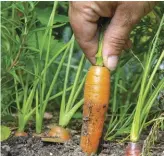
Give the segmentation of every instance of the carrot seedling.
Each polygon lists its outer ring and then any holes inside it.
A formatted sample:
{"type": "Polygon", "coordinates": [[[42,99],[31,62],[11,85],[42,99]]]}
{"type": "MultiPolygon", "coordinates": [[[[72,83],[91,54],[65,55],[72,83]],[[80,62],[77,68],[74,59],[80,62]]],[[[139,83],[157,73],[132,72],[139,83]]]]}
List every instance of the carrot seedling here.
{"type": "MultiPolygon", "coordinates": [[[[49,30],[46,30],[43,40],[40,54],[40,58],[42,58],[44,43],[45,45],[46,39],[45,41],[46,36],[48,36],[48,40],[46,58],[43,70],[41,72],[40,76],[38,80],[38,84],[36,94],[36,132],[37,134],[41,133],[42,130],[43,118],[48,102],[53,99],[57,98],[57,97],[62,95],[61,105],[60,112],[59,126],[63,127],[67,126],[72,117],[77,110],[83,103],[83,99],[77,101],[77,98],[79,98],[80,91],[81,91],[83,86],[85,77],[84,76],[82,82],[80,78],[82,73],[82,68],[85,62],[84,56],[82,56],[80,63],[77,69],[77,72],[73,85],[67,87],[69,78],[69,73],[71,69],[71,60],[73,52],[74,46],[74,37],[73,35],[72,39],[61,48],[57,51],[56,51],[54,56],[51,59],[49,55],[51,42],[52,29],[49,30]],[[58,81],[60,72],[63,66],[65,60],[68,55],[68,61],[66,69],[66,73],[64,81],[64,86],[63,91],[59,92],[52,96],[53,95],[51,95],[55,85],[58,81]],[[46,83],[48,70],[51,65],[51,64],[55,62],[60,55],[61,59],[56,70],[53,78],[51,82],[50,86],[47,91],[46,89],[47,88],[46,83]],[[66,102],[66,95],[67,91],[70,91],[70,95],[68,99],[68,102],[66,102]]],[[[52,27],[57,5],[57,0],[56,2],[55,0],[53,9],[48,23],[48,27],[52,27]]]]}
{"type": "MultiPolygon", "coordinates": [[[[85,59],[84,55],[82,56],[79,64],[77,70],[73,83],[70,89],[70,93],[67,102],[66,100],[67,94],[66,96],[68,82],[69,78],[69,74],[71,70],[71,62],[74,46],[74,36],[71,44],[69,52],[68,61],[65,74],[66,73],[64,81],[64,85],[63,87],[60,111],[59,124],[59,126],[56,126],[52,127],[48,134],[48,137],[44,138],[42,138],[43,141],[62,142],[64,142],[70,139],[71,137],[70,132],[66,129],[65,128],[69,123],[71,119],[75,113],[80,107],[83,103],[83,99],[78,100],[79,97],[84,84],[85,76],[83,78],[82,70],[85,63],[85,59]]],[[[64,58],[65,58],[64,56],[63,60],[64,62],[64,58]]]]}
{"type": "Polygon", "coordinates": [[[162,28],[162,26],[164,23],[164,14],[163,16],[160,25],[153,41],[152,47],[150,48],[149,52],[145,54],[144,59],[144,68],[142,76],[141,86],[140,87],[140,91],[137,103],[134,117],[131,130],[130,137],[131,142],[130,142],[128,147],[126,149],[126,155],[128,156],[133,153],[134,156],[139,156],[141,153],[140,149],[137,147],[139,147],[138,143],[140,135],[142,131],[145,126],[146,121],[151,108],[160,91],[164,88],[164,79],[159,80],[155,87],[153,83],[153,79],[154,79],[158,69],[164,57],[164,51],[157,53],[156,53],[156,49],[158,41],[159,36],[162,28]],[[154,54],[158,54],[157,55],[157,60],[153,65],[154,59],[154,54]],[[153,90],[151,89],[152,87],[153,89],[153,90]]]}
{"type": "MultiPolygon", "coordinates": [[[[44,115],[48,102],[53,99],[57,97],[62,95],[63,92],[60,92],[52,96],[53,95],[51,95],[55,85],[57,83],[58,77],[69,49],[70,49],[70,46],[73,41],[73,39],[72,39],[61,48],[55,52],[54,56],[51,59],[50,56],[50,49],[51,41],[52,29],[47,29],[44,34],[44,35],[41,47],[40,58],[42,58],[43,51],[44,45],[46,42],[46,38],[48,35],[48,43],[45,63],[43,68],[40,73],[40,76],[37,81],[38,85],[37,83],[36,98],[36,131],[37,135],[41,133],[42,130],[43,120],[44,115]],[[52,64],[62,53],[64,55],[62,56],[59,64],[56,70],[53,78],[51,82],[50,86],[47,91],[46,88],[46,84],[47,76],[49,68],[52,64]]],[[[48,23],[47,27],[52,27],[54,22],[54,18],[58,2],[56,1],[55,0],[52,12],[48,23]]],[[[65,90],[67,90],[67,91],[71,89],[71,87],[65,90]]],[[[36,65],[39,66],[39,64],[36,65]]]]}
{"type": "MultiPolygon", "coordinates": [[[[27,134],[28,133],[24,132],[25,128],[26,125],[29,120],[35,111],[35,107],[33,108],[32,109],[32,105],[34,98],[36,88],[36,84],[37,84],[35,80],[34,81],[32,84],[33,85],[29,84],[29,75],[28,73],[25,83],[25,85],[21,78],[21,74],[20,77],[20,81],[23,88],[23,90],[18,90],[18,78],[14,77],[15,88],[16,94],[16,103],[18,111],[18,130],[15,134],[15,136],[27,136],[27,134]],[[32,85],[31,86],[31,87],[28,86],[32,85]]],[[[35,73],[35,77],[34,77],[36,80],[38,72],[36,67],[35,73]]]]}
{"type": "Polygon", "coordinates": [[[115,72],[113,86],[113,93],[112,97],[113,97],[110,102],[111,104],[111,114],[109,114],[110,118],[107,131],[105,135],[105,140],[116,140],[119,136],[119,139],[121,139],[121,141],[127,139],[128,137],[125,138],[120,138],[121,135],[126,135],[128,136],[130,132],[130,128],[133,118],[134,114],[134,110],[132,113],[130,110],[133,106],[131,100],[134,93],[133,91],[129,93],[128,94],[128,90],[130,90],[135,87],[136,84],[134,83],[131,88],[129,88],[129,84],[127,79],[130,79],[129,81],[132,81],[130,80],[135,78],[133,76],[132,74],[131,79],[127,77],[127,75],[124,69],[129,70],[129,64],[125,65],[127,66],[121,67],[120,66],[121,63],[119,63],[117,68],[115,72]]]}

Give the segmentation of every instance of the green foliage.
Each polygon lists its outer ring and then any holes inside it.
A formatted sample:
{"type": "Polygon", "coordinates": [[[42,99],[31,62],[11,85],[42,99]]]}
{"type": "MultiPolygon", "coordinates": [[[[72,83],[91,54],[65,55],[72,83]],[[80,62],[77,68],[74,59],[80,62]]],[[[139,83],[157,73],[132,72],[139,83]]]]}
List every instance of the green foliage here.
{"type": "MultiPolygon", "coordinates": [[[[41,23],[43,25],[47,25],[49,17],[50,17],[51,13],[52,7],[47,8],[49,7],[43,9],[41,8],[36,8],[36,15],[38,19],[41,23]]],[[[56,14],[53,21],[54,24],[59,23],[65,23],[69,22],[69,20],[68,16],[57,14],[56,14]]]]}
{"type": "Polygon", "coordinates": [[[147,137],[144,142],[142,150],[142,156],[150,155],[150,150],[151,148],[155,143],[158,139],[159,132],[160,126],[160,124],[164,122],[164,118],[162,114],[158,117],[158,118],[153,121],[154,122],[152,127],[151,128],[151,129],[148,136],[147,137]]]}
{"type": "MultiPolygon", "coordinates": [[[[82,105],[82,100],[79,105],[77,100],[81,101],[81,97],[79,100],[79,94],[81,94],[81,90],[79,88],[78,95],[75,91],[80,83],[79,78],[82,65],[84,62],[84,57],[79,69],[78,64],[78,60],[72,58],[68,69],[72,75],[67,78],[67,85],[70,86],[63,89],[63,82],[66,81],[64,76],[65,74],[64,70],[68,63],[64,63],[68,55],[69,51],[75,51],[76,49],[71,46],[75,39],[70,39],[72,35],[72,31],[70,29],[68,16],[62,13],[67,13],[68,3],[64,2],[58,3],[57,1],[53,3],[37,2],[7,2],[10,7],[6,8],[6,3],[3,3],[2,11],[3,15],[2,26],[4,30],[2,34],[2,38],[4,42],[3,67],[5,69],[4,78],[11,76],[10,77],[10,84],[8,82],[4,82],[4,89],[7,93],[2,95],[7,99],[7,96],[10,92],[13,93],[12,97],[11,105],[16,105],[16,109],[18,116],[18,130],[23,132],[29,119],[31,119],[34,114],[36,114],[36,132],[40,133],[42,129],[43,119],[44,113],[49,102],[60,98],[60,96],[64,93],[66,99],[68,96],[68,90],[71,93],[67,110],[70,114],[69,120],[66,122],[68,123],[78,108],[82,105]],[[70,111],[76,101],[79,106],[70,111]],[[75,83],[73,83],[76,69],[78,71],[78,75],[76,76],[75,83]],[[12,83],[12,90],[6,89],[12,83]]],[[[9,105],[4,104],[3,110],[4,114],[8,112],[9,105]]]]}
{"type": "Polygon", "coordinates": [[[52,75],[47,81],[46,86],[44,82],[46,79],[46,74],[50,75],[51,71],[47,69],[47,66],[52,69],[57,69],[57,67],[54,63],[54,61],[64,49],[63,50],[64,43],[58,39],[54,40],[54,35],[52,34],[55,28],[61,27],[68,22],[68,17],[64,15],[59,15],[58,12],[54,18],[53,11],[49,21],[49,18],[52,10],[53,4],[51,4],[43,13],[43,9],[40,8],[40,3],[36,2],[3,2],[2,5],[2,24],[1,26],[3,30],[2,36],[2,40],[4,43],[2,49],[2,59],[3,76],[3,80],[2,82],[4,91],[2,95],[2,103],[4,103],[4,107],[1,109],[4,115],[10,113],[8,109],[10,105],[16,104],[18,115],[18,121],[19,131],[24,131],[25,126],[30,118],[35,113],[36,108],[33,104],[35,100],[35,95],[41,83],[42,89],[42,96],[38,98],[44,99],[45,94],[47,91],[49,95],[45,97],[44,106],[42,112],[42,117],[43,119],[44,112],[50,96],[54,86],[50,86],[52,80],[54,76],[52,75]],[[45,22],[47,26],[44,26],[45,22]],[[52,59],[48,60],[48,57],[52,59]],[[48,91],[49,87],[50,88],[49,93],[48,91]],[[9,79],[9,81],[5,79],[9,79]]]}
{"type": "Polygon", "coordinates": [[[146,66],[145,63],[150,60],[149,55],[151,54],[152,59],[150,64],[147,67],[151,72],[146,76],[145,87],[143,87],[143,91],[148,92],[144,94],[145,98],[145,102],[142,103],[145,108],[143,106],[140,111],[142,113],[141,121],[139,116],[137,117],[133,126],[134,130],[137,130],[137,126],[136,122],[142,122],[142,126],[139,126],[140,131],[138,135],[136,134],[139,138],[140,133],[145,130],[147,126],[152,124],[151,121],[164,111],[163,110],[160,103],[161,103],[158,97],[162,89],[163,84],[162,80],[163,76],[163,69],[159,67],[160,63],[162,67],[163,51],[163,41],[162,37],[164,34],[163,24],[161,27],[161,31],[153,54],[151,50],[153,41],[153,34],[156,38],[155,34],[160,24],[160,17],[161,19],[163,14],[160,10],[160,7],[156,7],[153,14],[152,12],[142,20],[136,27],[131,34],[131,38],[133,41],[133,48],[128,51],[121,56],[118,68],[112,74],[112,79],[111,101],[110,100],[111,108],[109,111],[109,124],[107,127],[107,132],[105,136],[105,140],[114,140],[118,139],[124,141],[129,139],[132,124],[136,108],[137,101],[139,96],[143,98],[143,92],[139,95],[141,83],[142,83],[143,75],[146,74],[146,66]],[[158,13],[155,11],[158,10],[158,13]],[[122,139],[122,135],[124,138],[122,139]]]}
{"type": "Polygon", "coordinates": [[[11,131],[8,127],[1,125],[0,126],[0,131],[1,133],[0,137],[0,141],[4,141],[4,140],[8,139],[11,133],[11,131]]]}
{"type": "Polygon", "coordinates": [[[140,90],[139,97],[137,103],[135,114],[132,126],[131,133],[131,141],[135,141],[134,142],[138,141],[139,137],[140,134],[145,122],[151,108],[160,91],[163,89],[164,89],[164,79],[158,81],[156,85],[156,87],[154,83],[153,84],[153,80],[158,69],[160,64],[161,64],[164,57],[164,51],[158,53],[162,53],[160,55],[158,54],[156,58],[156,62],[152,62],[154,61],[155,52],[160,32],[161,32],[161,29],[164,23],[164,16],[163,14],[160,25],[154,40],[152,46],[149,51],[149,52],[145,54],[144,59],[144,68],[142,76],[142,80],[140,90]],[[152,86],[154,90],[152,92],[152,86]],[[148,92],[151,91],[151,94],[148,92]],[[151,67],[152,65],[153,67],[153,68],[151,67]]]}
{"type": "Polygon", "coordinates": [[[99,41],[98,50],[96,54],[96,65],[101,66],[103,66],[103,62],[102,53],[103,39],[104,33],[103,27],[102,29],[99,36],[99,41]]]}
{"type": "Polygon", "coordinates": [[[83,98],[79,98],[81,99],[79,102],[75,103],[76,102],[81,90],[82,90],[85,79],[85,75],[83,78],[82,71],[82,70],[84,66],[85,62],[84,55],[82,56],[78,67],[77,72],[75,76],[71,91],[67,102],[66,89],[68,84],[68,80],[70,71],[70,65],[73,52],[74,42],[74,40],[71,46],[68,59],[68,63],[67,65],[65,78],[64,85],[63,93],[61,102],[60,115],[59,121],[59,125],[64,126],[64,127],[68,125],[69,122],[75,113],[78,109],[83,103],[84,102],[83,98]]]}

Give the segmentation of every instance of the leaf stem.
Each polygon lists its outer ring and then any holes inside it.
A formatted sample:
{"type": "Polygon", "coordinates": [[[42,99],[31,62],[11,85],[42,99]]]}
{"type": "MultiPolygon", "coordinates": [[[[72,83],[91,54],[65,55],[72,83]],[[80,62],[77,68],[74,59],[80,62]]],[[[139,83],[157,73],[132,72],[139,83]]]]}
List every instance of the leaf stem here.
{"type": "Polygon", "coordinates": [[[99,38],[98,50],[96,56],[96,65],[99,66],[103,66],[103,61],[102,54],[103,40],[103,32],[101,29],[100,33],[99,38]]]}

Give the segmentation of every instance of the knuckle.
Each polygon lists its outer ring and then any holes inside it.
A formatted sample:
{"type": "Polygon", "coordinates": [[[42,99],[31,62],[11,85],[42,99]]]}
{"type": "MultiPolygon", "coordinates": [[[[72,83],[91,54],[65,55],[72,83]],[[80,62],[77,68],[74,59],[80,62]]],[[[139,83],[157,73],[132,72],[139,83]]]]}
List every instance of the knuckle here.
{"type": "Polygon", "coordinates": [[[134,14],[133,14],[131,18],[131,21],[132,25],[136,25],[140,20],[140,17],[138,15],[134,14]]]}
{"type": "Polygon", "coordinates": [[[83,49],[87,56],[92,57],[96,54],[88,51],[96,51],[97,47],[95,46],[96,45],[91,42],[88,42],[84,40],[78,40],[78,42],[81,48],[83,49]]]}
{"type": "Polygon", "coordinates": [[[97,15],[92,7],[92,5],[95,5],[91,3],[94,3],[92,2],[85,3],[83,2],[72,2],[70,3],[72,10],[72,16],[74,16],[74,14],[80,14],[81,17],[85,19],[84,20],[91,22],[93,22],[97,21],[98,17],[98,15],[97,15]]]}
{"type": "Polygon", "coordinates": [[[117,45],[125,45],[126,41],[126,39],[120,37],[112,36],[110,38],[110,42],[117,45]]]}
{"type": "Polygon", "coordinates": [[[127,3],[123,4],[125,5],[121,5],[117,12],[118,18],[119,19],[117,19],[120,24],[124,27],[125,26],[131,27],[138,23],[140,19],[140,12],[136,12],[136,9],[135,11],[134,6],[132,6],[127,3]]]}
{"type": "Polygon", "coordinates": [[[131,27],[138,23],[139,19],[140,18],[136,15],[128,12],[124,14],[122,18],[123,19],[122,22],[122,26],[126,26],[131,27]]]}
{"type": "Polygon", "coordinates": [[[110,46],[114,48],[117,53],[118,55],[119,53],[124,47],[126,43],[126,39],[119,37],[121,38],[114,36],[110,36],[110,39],[108,41],[110,42],[107,42],[111,45],[110,46]]]}

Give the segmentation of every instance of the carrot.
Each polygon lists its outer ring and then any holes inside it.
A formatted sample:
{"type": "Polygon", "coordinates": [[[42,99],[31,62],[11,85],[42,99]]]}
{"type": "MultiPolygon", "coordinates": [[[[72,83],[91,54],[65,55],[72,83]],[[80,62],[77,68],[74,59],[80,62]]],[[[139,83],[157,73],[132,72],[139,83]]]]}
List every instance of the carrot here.
{"type": "Polygon", "coordinates": [[[71,139],[71,135],[69,131],[62,127],[58,126],[53,126],[55,127],[52,127],[48,134],[49,137],[51,137],[55,138],[60,139],[60,142],[65,142],[71,139]]]}
{"type": "Polygon", "coordinates": [[[83,121],[80,145],[83,151],[84,152],[85,152],[89,155],[92,153],[96,153],[99,143],[100,139],[102,135],[104,121],[105,119],[105,115],[108,107],[110,92],[110,74],[109,70],[105,67],[97,66],[92,66],[89,70],[86,79],[85,87],[84,91],[84,95],[83,116],[83,121]]]}
{"type": "Polygon", "coordinates": [[[105,67],[103,67],[102,50],[102,45],[104,28],[102,27],[100,31],[98,50],[98,51],[96,55],[96,66],[92,66],[89,70],[87,74],[84,91],[84,95],[83,116],[83,121],[81,137],[80,145],[83,151],[89,155],[96,152],[97,151],[102,134],[105,117],[106,112],[108,107],[110,92],[110,71],[105,67]]]}
{"type": "Polygon", "coordinates": [[[15,136],[19,137],[20,136],[28,136],[28,134],[26,132],[22,131],[16,131],[15,134],[15,136]]]}
{"type": "Polygon", "coordinates": [[[134,143],[130,142],[127,147],[125,151],[125,156],[140,156],[141,155],[141,151],[140,147],[138,143],[134,143]]]}

